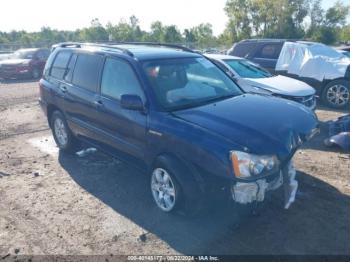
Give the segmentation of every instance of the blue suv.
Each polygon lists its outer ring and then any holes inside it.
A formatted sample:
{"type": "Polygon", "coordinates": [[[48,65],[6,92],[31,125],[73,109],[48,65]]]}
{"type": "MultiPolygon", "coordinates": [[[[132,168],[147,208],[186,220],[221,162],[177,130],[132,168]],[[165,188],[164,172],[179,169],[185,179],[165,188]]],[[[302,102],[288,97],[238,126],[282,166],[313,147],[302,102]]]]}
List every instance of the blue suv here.
{"type": "Polygon", "coordinates": [[[202,205],[204,197],[210,195],[222,195],[238,203],[247,204],[264,200],[265,193],[284,185],[286,208],[294,201],[297,185],[291,159],[302,143],[310,139],[318,130],[318,119],[312,111],[300,104],[275,97],[253,94],[245,94],[239,86],[207,58],[185,47],[172,45],[145,43],[113,44],[63,43],[54,46],[45,68],[40,84],[40,103],[47,116],[55,141],[61,151],[74,151],[79,142],[83,141],[121,160],[132,164],[149,174],[150,178],[149,187],[156,205],[163,211],[168,212],[180,209],[191,212],[202,205]]]}

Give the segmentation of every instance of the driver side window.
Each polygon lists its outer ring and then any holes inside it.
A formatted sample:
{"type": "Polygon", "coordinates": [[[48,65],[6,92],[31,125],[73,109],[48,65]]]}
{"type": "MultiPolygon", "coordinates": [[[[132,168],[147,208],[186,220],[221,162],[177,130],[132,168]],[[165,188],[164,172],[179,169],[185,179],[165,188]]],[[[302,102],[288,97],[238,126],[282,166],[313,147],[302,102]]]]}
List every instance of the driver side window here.
{"type": "Polygon", "coordinates": [[[104,66],[101,85],[101,94],[108,97],[115,99],[120,100],[121,96],[127,94],[136,95],[140,96],[143,101],[144,99],[144,94],[141,87],[139,82],[133,70],[130,65],[126,62],[118,59],[111,58],[107,58],[104,66]]]}

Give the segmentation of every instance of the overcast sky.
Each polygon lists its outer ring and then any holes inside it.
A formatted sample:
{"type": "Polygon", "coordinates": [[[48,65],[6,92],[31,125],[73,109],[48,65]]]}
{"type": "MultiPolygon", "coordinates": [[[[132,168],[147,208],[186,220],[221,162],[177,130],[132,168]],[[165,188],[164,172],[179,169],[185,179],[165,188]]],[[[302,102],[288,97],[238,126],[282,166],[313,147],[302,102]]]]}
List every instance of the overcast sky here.
{"type": "MultiPolygon", "coordinates": [[[[132,14],[139,18],[142,30],[149,30],[150,24],[154,21],[159,20],[167,25],[174,24],[178,26],[181,30],[195,26],[201,23],[208,22],[213,25],[214,34],[217,35],[223,31],[227,22],[227,18],[223,9],[227,0],[91,0],[87,1],[67,0],[1,0],[0,5],[0,31],[22,30],[31,31],[39,31],[41,27],[48,26],[54,29],[67,30],[72,30],[89,26],[90,22],[93,18],[98,18],[104,26],[108,22],[117,23],[122,18],[128,19],[132,14]]],[[[323,0],[323,5],[326,9],[335,2],[334,0],[323,0]]],[[[344,3],[350,4],[350,0],[343,0],[344,3]]]]}

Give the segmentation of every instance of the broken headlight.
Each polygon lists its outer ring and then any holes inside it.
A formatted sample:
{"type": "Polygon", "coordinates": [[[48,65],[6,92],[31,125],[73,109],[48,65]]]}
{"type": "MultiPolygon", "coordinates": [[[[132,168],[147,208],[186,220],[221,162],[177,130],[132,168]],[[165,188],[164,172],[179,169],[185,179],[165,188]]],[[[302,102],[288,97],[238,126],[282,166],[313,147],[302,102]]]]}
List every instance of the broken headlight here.
{"type": "Polygon", "coordinates": [[[251,178],[260,176],[265,175],[273,174],[279,170],[279,161],[276,156],[270,156],[256,155],[243,152],[239,151],[231,151],[230,156],[235,176],[238,178],[251,178]]]}

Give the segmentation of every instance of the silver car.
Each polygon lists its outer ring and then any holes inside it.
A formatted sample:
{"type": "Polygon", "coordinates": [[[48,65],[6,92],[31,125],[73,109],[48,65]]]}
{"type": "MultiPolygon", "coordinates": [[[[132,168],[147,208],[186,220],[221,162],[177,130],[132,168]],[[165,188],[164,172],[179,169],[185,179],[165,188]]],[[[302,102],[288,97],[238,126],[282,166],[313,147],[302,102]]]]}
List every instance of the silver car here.
{"type": "Polygon", "coordinates": [[[264,94],[268,94],[291,100],[300,103],[313,110],[316,108],[316,90],[309,85],[301,81],[281,75],[274,75],[257,65],[243,58],[226,55],[210,54],[204,54],[218,66],[232,77],[243,88],[245,92],[250,92],[264,94]]]}

